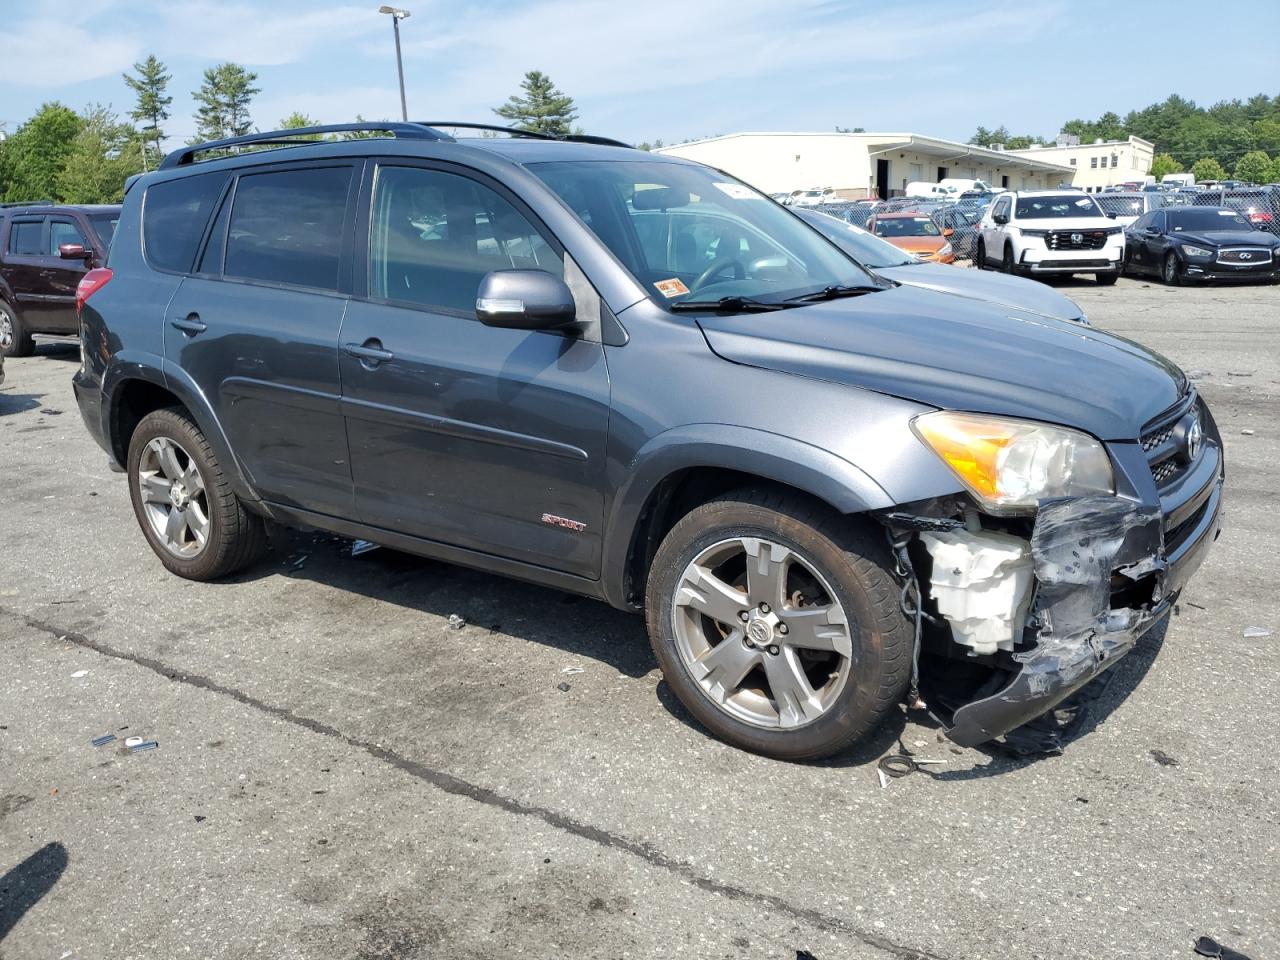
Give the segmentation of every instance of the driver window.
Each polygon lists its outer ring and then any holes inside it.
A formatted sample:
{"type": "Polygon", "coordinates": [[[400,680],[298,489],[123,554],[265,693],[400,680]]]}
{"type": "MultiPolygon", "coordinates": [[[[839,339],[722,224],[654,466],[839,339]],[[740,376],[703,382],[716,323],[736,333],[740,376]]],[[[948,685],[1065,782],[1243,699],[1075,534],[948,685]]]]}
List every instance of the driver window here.
{"type": "Polygon", "coordinates": [[[539,269],[563,278],[562,256],[524,214],[493,189],[464,176],[423,168],[383,167],[378,170],[374,191],[369,256],[369,288],[372,297],[415,304],[472,317],[480,281],[491,271],[514,269],[539,269]]]}

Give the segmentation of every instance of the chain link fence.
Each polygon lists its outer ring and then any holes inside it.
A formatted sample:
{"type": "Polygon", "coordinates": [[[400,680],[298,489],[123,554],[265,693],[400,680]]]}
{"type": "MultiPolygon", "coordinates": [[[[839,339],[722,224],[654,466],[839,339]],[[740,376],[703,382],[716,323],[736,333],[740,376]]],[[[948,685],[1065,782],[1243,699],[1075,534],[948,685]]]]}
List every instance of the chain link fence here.
{"type": "Polygon", "coordinates": [[[814,209],[865,229],[868,221],[874,214],[891,212],[918,213],[929,216],[941,231],[952,230],[948,238],[958,259],[972,260],[978,237],[978,224],[990,200],[989,196],[981,199],[962,198],[956,201],[941,201],[900,197],[887,200],[861,201],[818,205],[814,209]]]}

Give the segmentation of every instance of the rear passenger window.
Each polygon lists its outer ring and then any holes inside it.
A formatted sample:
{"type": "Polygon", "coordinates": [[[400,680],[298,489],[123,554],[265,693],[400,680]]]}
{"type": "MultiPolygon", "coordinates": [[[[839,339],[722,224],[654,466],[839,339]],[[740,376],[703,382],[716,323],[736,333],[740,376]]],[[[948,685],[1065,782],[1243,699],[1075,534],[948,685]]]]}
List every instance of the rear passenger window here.
{"type": "Polygon", "coordinates": [[[224,276],[281,283],[330,290],[337,290],[344,225],[352,170],[351,166],[286,170],[241,177],[236,188],[226,242],[224,276]]]}
{"type": "Polygon", "coordinates": [[[143,229],[146,258],[151,265],[161,269],[185,273],[190,271],[212,209],[226,183],[226,173],[211,173],[158,183],[148,188],[144,200],[143,229]]]}
{"type": "Polygon", "coordinates": [[[14,255],[29,256],[41,256],[45,254],[44,246],[41,241],[43,221],[28,221],[16,222],[11,225],[9,244],[9,252],[14,255]]]}
{"type": "Polygon", "coordinates": [[[559,253],[526,217],[497,192],[469,178],[445,172],[415,168],[380,167],[374,191],[369,270],[371,296],[420,304],[474,316],[476,298],[481,279],[491,271],[511,269],[540,269],[562,278],[563,264],[559,253]]]}

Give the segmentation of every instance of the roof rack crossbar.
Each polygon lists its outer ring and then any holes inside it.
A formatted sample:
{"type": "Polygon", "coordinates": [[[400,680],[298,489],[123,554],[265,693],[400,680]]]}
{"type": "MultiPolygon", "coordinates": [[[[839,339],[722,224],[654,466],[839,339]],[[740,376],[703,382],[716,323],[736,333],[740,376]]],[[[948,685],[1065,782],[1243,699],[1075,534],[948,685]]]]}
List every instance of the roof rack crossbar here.
{"type": "Polygon", "coordinates": [[[398,139],[409,139],[439,141],[452,139],[446,135],[423,124],[408,122],[360,122],[356,123],[322,125],[262,132],[191,145],[169,153],[161,163],[159,169],[168,169],[194,163],[196,154],[248,145],[278,146],[301,145],[310,142],[301,138],[317,135],[353,132],[385,132],[398,139]]]}
{"type": "Polygon", "coordinates": [[[573,142],[631,148],[632,145],[612,138],[581,134],[555,135],[499,125],[471,122],[433,121],[420,121],[423,125],[435,128],[452,128],[505,133],[513,137],[552,141],[573,142]]]}
{"type": "Polygon", "coordinates": [[[12,208],[32,206],[49,206],[54,205],[54,200],[45,198],[47,199],[41,199],[26,201],[4,202],[0,204],[0,208],[12,208]]]}

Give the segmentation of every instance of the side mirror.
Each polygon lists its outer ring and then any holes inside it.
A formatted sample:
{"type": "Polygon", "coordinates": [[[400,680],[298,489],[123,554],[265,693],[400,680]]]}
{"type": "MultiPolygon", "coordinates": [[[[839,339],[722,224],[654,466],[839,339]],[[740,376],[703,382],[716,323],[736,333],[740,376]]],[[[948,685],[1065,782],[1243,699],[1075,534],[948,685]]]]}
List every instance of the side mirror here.
{"type": "Polygon", "coordinates": [[[481,281],[476,299],[476,316],[483,324],[494,327],[529,330],[545,330],[565,328],[576,322],[576,306],[571,292],[563,279],[541,270],[505,270],[488,273],[481,281]]]}
{"type": "Polygon", "coordinates": [[[992,220],[997,224],[1003,225],[1009,222],[1008,216],[1003,214],[993,214],[992,220]]]}
{"type": "Polygon", "coordinates": [[[948,227],[943,229],[942,234],[943,238],[948,238],[954,235],[955,231],[953,228],[948,227]]]}
{"type": "Polygon", "coordinates": [[[1107,218],[1112,219],[1117,219],[1117,213],[1113,212],[1106,212],[1105,214],[1107,218]]]}
{"type": "Polygon", "coordinates": [[[93,252],[87,249],[83,244],[73,243],[64,243],[59,246],[59,255],[61,259],[68,260],[86,260],[93,257],[93,252]]]}

